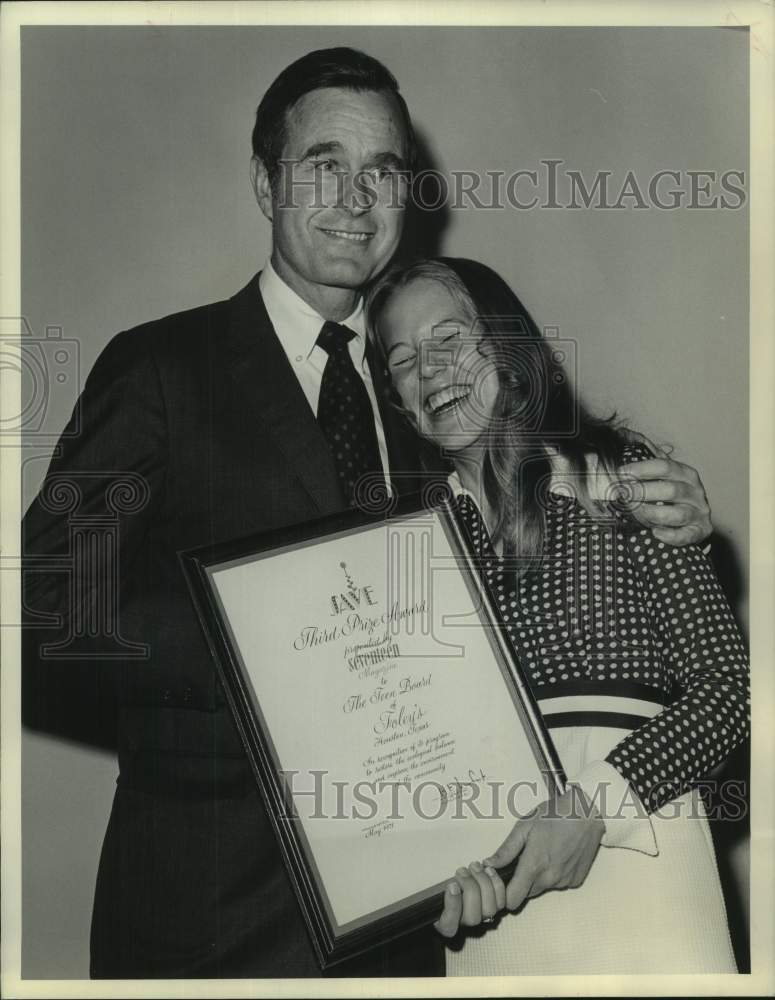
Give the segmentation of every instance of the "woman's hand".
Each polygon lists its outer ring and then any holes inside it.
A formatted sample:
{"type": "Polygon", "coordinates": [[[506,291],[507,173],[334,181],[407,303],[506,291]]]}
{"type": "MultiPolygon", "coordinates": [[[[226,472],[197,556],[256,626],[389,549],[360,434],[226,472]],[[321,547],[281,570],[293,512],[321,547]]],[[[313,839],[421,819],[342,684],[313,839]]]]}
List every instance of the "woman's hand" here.
{"type": "Polygon", "coordinates": [[[575,888],[583,883],[591,867],[605,831],[605,825],[595,807],[577,787],[571,785],[564,794],[544,803],[528,818],[518,821],[505,841],[491,857],[456,872],[455,880],[446,887],[443,912],[434,926],[444,937],[454,937],[460,925],[475,926],[482,922],[489,922],[501,909],[517,910],[526,900],[551,889],[575,888]],[[518,857],[518,863],[510,883],[506,887],[495,869],[506,865],[518,857]]]}
{"type": "Polygon", "coordinates": [[[444,906],[441,916],[434,926],[443,937],[455,937],[460,925],[472,927],[484,922],[488,923],[506,906],[506,887],[495,869],[477,861],[471,863],[468,868],[459,868],[455,874],[455,880],[447,885],[444,896],[444,906]]]}

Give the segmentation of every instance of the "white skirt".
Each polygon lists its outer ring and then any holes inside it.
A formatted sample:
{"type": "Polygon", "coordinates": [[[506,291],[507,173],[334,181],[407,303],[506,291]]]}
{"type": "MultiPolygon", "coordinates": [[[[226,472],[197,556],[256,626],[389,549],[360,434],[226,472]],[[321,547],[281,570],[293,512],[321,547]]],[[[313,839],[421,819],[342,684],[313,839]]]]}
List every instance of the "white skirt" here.
{"type": "MultiPolygon", "coordinates": [[[[710,831],[698,792],[688,792],[664,811],[667,815],[651,817],[659,855],[651,856],[629,848],[601,846],[583,885],[576,889],[547,892],[530,900],[518,915],[506,912],[495,926],[462,931],[446,950],[446,976],[473,976],[593,974],[737,973],[710,831]]],[[[551,733],[567,775],[573,776],[592,760],[601,760],[628,732],[611,728],[568,727],[551,733]]]]}

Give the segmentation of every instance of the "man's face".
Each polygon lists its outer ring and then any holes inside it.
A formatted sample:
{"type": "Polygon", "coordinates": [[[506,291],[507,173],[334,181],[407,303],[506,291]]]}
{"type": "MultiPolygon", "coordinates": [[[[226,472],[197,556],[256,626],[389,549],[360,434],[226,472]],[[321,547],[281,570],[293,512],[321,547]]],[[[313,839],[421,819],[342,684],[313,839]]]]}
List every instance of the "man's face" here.
{"type": "Polygon", "coordinates": [[[287,136],[278,178],[271,188],[261,164],[258,169],[257,191],[262,211],[272,220],[273,264],[282,278],[307,301],[316,306],[336,289],[359,290],[385,267],[395,251],[401,235],[406,197],[407,142],[399,109],[391,93],[369,91],[361,92],[340,88],[323,88],[305,94],[287,114],[287,136]]]}

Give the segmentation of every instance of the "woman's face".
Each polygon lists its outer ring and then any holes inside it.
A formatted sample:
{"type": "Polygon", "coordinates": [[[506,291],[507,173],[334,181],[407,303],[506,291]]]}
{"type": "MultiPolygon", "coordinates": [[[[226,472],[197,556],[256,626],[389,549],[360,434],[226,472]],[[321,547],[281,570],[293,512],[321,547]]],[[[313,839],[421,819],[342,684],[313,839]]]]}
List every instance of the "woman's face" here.
{"type": "Polygon", "coordinates": [[[475,445],[488,429],[498,391],[498,380],[494,361],[478,350],[479,339],[471,335],[474,317],[469,309],[463,309],[451,292],[439,281],[429,278],[418,278],[391,294],[384,307],[379,322],[379,333],[386,350],[388,370],[404,406],[413,415],[419,434],[451,452],[459,452],[475,445]]]}

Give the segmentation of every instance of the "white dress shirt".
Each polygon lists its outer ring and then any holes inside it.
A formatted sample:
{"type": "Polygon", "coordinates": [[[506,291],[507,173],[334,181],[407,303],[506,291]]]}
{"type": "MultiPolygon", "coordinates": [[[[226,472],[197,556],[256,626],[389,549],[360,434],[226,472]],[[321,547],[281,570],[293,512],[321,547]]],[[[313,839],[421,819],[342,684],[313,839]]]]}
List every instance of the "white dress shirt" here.
{"type": "MultiPolygon", "coordinates": [[[[322,377],[328,358],[327,352],[316,343],[325,319],[299,296],[277,273],[268,259],[259,279],[259,286],[269,318],[313,413],[317,414],[322,377]]],[[[380,457],[387,484],[390,489],[389,463],[386,441],[375,391],[365,354],[366,345],[365,324],[362,302],[359,298],[355,311],[341,323],[355,333],[348,346],[354,366],[364,382],[373,411],[380,457]]]]}

